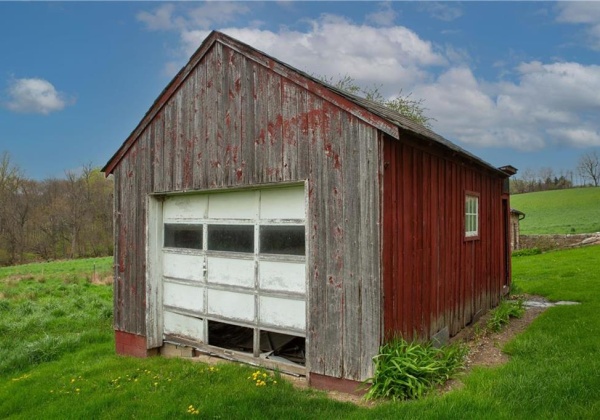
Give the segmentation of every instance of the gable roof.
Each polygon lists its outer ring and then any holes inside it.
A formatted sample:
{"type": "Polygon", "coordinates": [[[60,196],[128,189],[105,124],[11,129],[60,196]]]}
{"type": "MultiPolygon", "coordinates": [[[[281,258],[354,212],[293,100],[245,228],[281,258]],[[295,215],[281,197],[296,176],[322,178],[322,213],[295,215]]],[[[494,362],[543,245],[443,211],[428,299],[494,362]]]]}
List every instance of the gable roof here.
{"type": "Polygon", "coordinates": [[[408,132],[419,137],[433,142],[501,176],[507,177],[511,175],[497,168],[427,128],[378,103],[365,99],[342,90],[328,84],[271,56],[218,31],[212,31],[192,56],[188,62],[163,90],[139,123],[117,151],[102,169],[107,176],[113,172],[115,168],[141,134],[163,107],[214,44],[218,42],[242,54],[247,58],[259,63],[338,106],[394,138],[399,139],[402,132],[408,132]]]}

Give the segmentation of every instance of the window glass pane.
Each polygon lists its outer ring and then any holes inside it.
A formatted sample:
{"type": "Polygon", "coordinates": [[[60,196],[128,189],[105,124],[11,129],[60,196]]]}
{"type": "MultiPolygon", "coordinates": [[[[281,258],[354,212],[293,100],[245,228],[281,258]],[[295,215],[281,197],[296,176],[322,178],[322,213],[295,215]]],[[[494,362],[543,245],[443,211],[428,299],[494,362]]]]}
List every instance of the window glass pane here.
{"type": "Polygon", "coordinates": [[[202,249],[203,233],[202,229],[203,229],[202,225],[169,224],[165,224],[164,229],[164,246],[169,247],[195,249],[202,249]]]}
{"type": "Polygon", "coordinates": [[[477,196],[466,196],[465,207],[465,230],[466,236],[471,237],[478,235],[478,200],[479,200],[477,196]]]}
{"type": "Polygon", "coordinates": [[[208,250],[224,251],[254,253],[254,225],[208,225],[208,250]]]}
{"type": "Polygon", "coordinates": [[[305,230],[304,226],[299,226],[280,225],[276,226],[260,226],[260,253],[296,255],[305,255],[305,230]]]}

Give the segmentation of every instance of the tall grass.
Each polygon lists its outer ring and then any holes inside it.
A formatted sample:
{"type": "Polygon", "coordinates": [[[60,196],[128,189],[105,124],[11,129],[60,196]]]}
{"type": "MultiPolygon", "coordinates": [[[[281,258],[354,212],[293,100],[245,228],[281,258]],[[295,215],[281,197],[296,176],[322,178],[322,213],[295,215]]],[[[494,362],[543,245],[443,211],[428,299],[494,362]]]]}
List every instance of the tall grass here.
{"type": "Polygon", "coordinates": [[[112,338],[110,329],[112,322],[112,295],[110,287],[92,284],[94,273],[107,273],[108,258],[72,262],[62,262],[50,264],[38,264],[0,269],[0,351],[0,374],[18,371],[41,363],[59,359],[64,354],[75,351],[92,342],[109,342],[112,338]]]}

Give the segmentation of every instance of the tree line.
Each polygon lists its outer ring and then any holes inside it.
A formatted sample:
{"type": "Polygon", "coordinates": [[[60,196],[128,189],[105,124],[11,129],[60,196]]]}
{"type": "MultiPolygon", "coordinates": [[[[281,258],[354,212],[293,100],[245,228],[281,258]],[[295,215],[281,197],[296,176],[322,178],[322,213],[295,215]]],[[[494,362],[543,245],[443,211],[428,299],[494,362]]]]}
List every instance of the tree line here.
{"type": "Polygon", "coordinates": [[[582,154],[575,170],[561,170],[557,173],[553,168],[547,167],[543,167],[536,171],[528,167],[510,180],[510,190],[512,194],[562,189],[585,186],[599,186],[600,182],[600,156],[595,150],[582,154]]]}
{"type": "Polygon", "coordinates": [[[0,155],[0,266],[18,264],[33,261],[69,258],[92,257],[112,255],[113,249],[113,182],[112,177],[106,178],[98,169],[86,164],[80,171],[66,171],[64,179],[53,178],[40,181],[29,179],[23,174],[20,168],[11,162],[10,155],[5,152],[0,155]]]}

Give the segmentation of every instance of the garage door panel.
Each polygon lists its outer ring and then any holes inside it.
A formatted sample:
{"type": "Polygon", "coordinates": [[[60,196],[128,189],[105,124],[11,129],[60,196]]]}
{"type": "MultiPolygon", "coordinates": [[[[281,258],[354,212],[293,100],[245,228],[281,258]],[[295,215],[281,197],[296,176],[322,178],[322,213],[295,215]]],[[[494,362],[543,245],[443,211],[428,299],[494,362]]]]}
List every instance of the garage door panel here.
{"type": "Polygon", "coordinates": [[[305,293],[306,287],[306,280],[305,263],[299,263],[281,262],[259,261],[259,284],[261,289],[299,293],[305,293]]]}
{"type": "Polygon", "coordinates": [[[204,274],[204,257],[200,255],[185,254],[165,252],[163,254],[163,271],[165,276],[180,279],[202,281],[204,274]]]}
{"type": "Polygon", "coordinates": [[[169,311],[164,311],[164,334],[170,334],[179,335],[198,340],[204,340],[205,334],[204,320],[194,317],[183,315],[169,311]]]}
{"type": "Polygon", "coordinates": [[[208,196],[204,195],[186,195],[184,196],[177,196],[169,197],[164,204],[163,217],[166,222],[172,221],[190,219],[197,219],[206,217],[208,206],[208,196]]]}
{"type": "Polygon", "coordinates": [[[294,186],[296,187],[279,188],[261,191],[260,210],[260,219],[305,219],[305,199],[303,186],[294,186]]]}
{"type": "Polygon", "coordinates": [[[305,330],[305,300],[294,300],[282,298],[260,296],[260,311],[259,322],[265,324],[286,328],[292,328],[298,330],[305,330]]]}
{"type": "Polygon", "coordinates": [[[258,216],[258,191],[245,191],[243,192],[236,192],[212,194],[209,197],[208,218],[212,219],[256,219],[258,216]]]}
{"type": "Polygon", "coordinates": [[[252,288],[254,287],[254,260],[247,260],[226,258],[214,257],[207,257],[207,278],[209,283],[229,285],[252,288]]]}
{"type": "Polygon", "coordinates": [[[164,305],[200,312],[204,311],[204,295],[205,291],[204,287],[193,286],[169,282],[164,282],[164,305]]]}
{"type": "Polygon", "coordinates": [[[208,289],[208,313],[233,320],[254,321],[255,315],[255,310],[254,295],[229,291],[208,289]]]}

